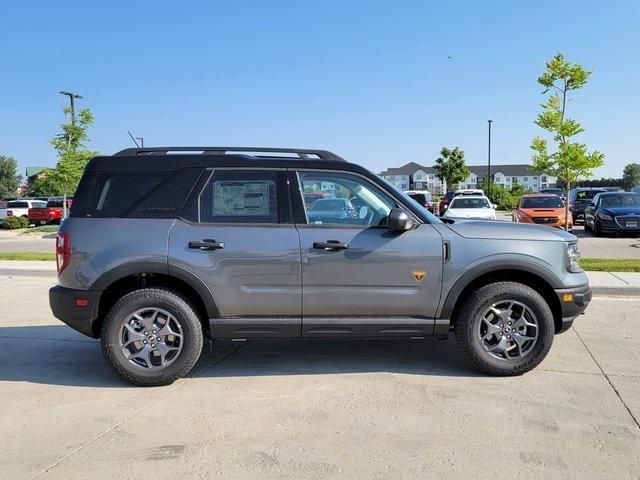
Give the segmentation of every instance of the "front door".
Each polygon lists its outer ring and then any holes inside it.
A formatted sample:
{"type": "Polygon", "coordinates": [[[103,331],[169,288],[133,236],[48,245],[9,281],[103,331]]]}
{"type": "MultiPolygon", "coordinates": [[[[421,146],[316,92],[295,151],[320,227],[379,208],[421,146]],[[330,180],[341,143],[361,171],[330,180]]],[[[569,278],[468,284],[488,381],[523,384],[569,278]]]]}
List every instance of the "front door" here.
{"type": "Polygon", "coordinates": [[[304,215],[296,215],[300,236],[303,276],[303,336],[345,335],[382,336],[402,335],[419,336],[432,334],[441,288],[443,245],[441,236],[431,225],[422,223],[411,230],[401,233],[393,233],[385,226],[390,209],[403,206],[396,199],[366,178],[354,173],[313,170],[302,170],[297,172],[299,192],[294,192],[294,207],[304,210],[304,215]]]}
{"type": "Polygon", "coordinates": [[[201,191],[195,193],[185,209],[185,218],[177,220],[170,233],[168,259],[170,268],[182,268],[197,275],[207,286],[213,295],[220,317],[209,320],[213,338],[270,336],[277,337],[300,336],[301,324],[301,271],[298,233],[292,220],[288,189],[285,171],[233,169],[216,169],[208,172],[209,177],[201,191]]]}

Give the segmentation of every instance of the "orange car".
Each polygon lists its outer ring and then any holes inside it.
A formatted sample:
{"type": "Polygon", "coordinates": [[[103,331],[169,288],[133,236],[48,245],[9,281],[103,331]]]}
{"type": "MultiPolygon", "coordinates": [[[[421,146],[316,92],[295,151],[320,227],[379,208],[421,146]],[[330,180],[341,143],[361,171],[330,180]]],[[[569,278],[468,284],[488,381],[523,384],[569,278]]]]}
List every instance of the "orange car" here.
{"type": "MultiPolygon", "coordinates": [[[[518,207],[513,211],[513,221],[516,222],[541,224],[553,227],[564,228],[565,222],[565,212],[567,207],[561,198],[553,194],[528,194],[521,197],[518,207]]],[[[571,212],[568,213],[568,229],[572,231],[573,221],[571,212]]]]}

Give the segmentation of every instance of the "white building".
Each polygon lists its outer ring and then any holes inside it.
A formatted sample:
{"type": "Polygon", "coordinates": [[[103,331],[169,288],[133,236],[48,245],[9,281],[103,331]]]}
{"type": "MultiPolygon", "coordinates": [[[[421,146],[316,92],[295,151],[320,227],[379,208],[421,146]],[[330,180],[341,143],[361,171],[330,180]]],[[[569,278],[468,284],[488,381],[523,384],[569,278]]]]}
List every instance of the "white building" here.
{"type": "MultiPolygon", "coordinates": [[[[427,190],[433,193],[444,193],[443,183],[436,177],[436,170],[432,167],[428,167],[411,162],[397,168],[390,168],[380,173],[381,176],[402,190],[414,189],[419,190],[427,190]]],[[[538,192],[542,189],[556,187],[556,178],[551,176],[530,171],[528,164],[511,164],[509,165],[492,165],[491,172],[494,184],[509,188],[515,184],[520,184],[534,192],[538,192]]],[[[468,166],[471,173],[467,179],[454,187],[449,186],[448,190],[454,190],[458,188],[476,188],[478,184],[487,174],[487,166],[468,166]]]]}

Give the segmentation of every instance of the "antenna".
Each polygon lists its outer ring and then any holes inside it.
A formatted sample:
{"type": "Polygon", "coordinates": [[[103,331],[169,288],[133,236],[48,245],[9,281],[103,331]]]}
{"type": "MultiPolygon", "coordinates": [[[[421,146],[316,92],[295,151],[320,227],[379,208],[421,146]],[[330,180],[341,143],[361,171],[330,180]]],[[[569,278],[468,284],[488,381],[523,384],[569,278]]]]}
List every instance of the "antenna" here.
{"type": "Polygon", "coordinates": [[[141,148],[140,146],[130,131],[127,131],[128,134],[136,146],[137,148],[141,148]]]}

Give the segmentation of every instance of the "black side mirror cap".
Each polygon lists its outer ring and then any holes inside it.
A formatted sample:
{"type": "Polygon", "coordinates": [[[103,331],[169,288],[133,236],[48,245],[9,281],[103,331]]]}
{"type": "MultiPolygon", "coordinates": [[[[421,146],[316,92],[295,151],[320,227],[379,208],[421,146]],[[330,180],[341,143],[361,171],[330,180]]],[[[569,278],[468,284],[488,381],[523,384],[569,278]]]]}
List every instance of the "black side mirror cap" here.
{"type": "Polygon", "coordinates": [[[404,210],[400,208],[393,208],[390,212],[388,216],[388,221],[387,225],[389,230],[400,233],[406,231],[414,227],[414,221],[412,217],[404,210]]]}

